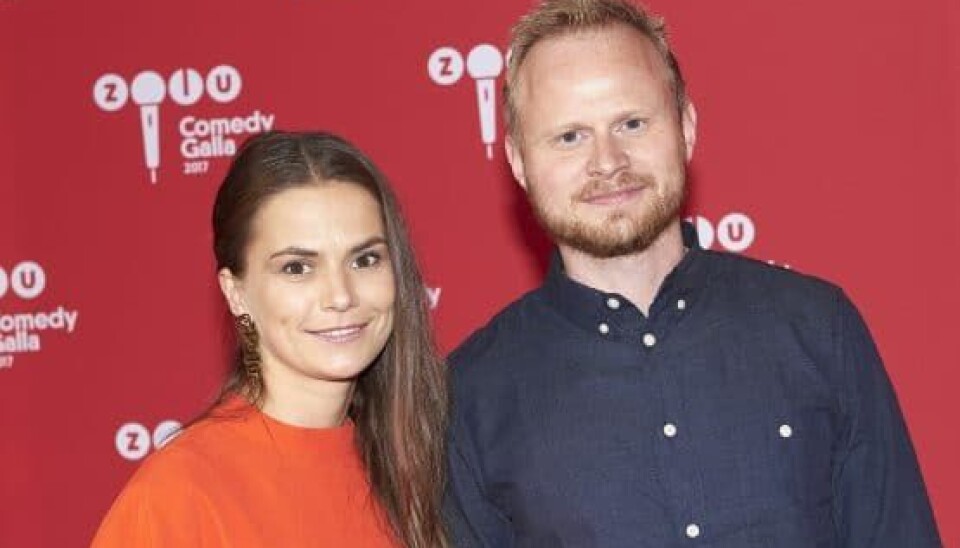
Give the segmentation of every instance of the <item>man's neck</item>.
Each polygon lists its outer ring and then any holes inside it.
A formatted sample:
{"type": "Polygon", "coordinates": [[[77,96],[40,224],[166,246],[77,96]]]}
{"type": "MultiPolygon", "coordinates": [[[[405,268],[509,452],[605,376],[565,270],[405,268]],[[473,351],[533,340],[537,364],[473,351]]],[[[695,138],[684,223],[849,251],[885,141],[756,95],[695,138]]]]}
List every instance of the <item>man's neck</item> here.
{"type": "Polygon", "coordinates": [[[685,251],[679,219],[677,219],[660,234],[649,247],[638,253],[605,259],[597,258],[565,246],[558,246],[567,276],[582,284],[604,292],[620,294],[629,300],[646,315],[663,281],[682,259],[685,251]]]}

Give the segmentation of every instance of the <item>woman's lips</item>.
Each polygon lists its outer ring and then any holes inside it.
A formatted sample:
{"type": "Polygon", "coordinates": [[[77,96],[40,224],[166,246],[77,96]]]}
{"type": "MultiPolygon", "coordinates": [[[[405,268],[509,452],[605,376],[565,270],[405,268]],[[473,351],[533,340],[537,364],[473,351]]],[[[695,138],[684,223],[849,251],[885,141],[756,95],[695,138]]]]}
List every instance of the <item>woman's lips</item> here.
{"type": "Polygon", "coordinates": [[[359,338],[368,323],[363,323],[318,330],[312,330],[308,332],[326,342],[338,344],[347,343],[359,338]]]}

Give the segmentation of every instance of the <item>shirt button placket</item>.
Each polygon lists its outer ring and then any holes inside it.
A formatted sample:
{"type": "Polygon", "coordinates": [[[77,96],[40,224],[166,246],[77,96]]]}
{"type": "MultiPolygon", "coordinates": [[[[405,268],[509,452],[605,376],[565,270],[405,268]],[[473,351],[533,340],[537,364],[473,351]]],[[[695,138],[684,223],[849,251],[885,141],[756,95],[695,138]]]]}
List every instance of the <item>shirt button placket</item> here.
{"type": "MultiPolygon", "coordinates": [[[[608,297],[605,302],[606,307],[611,310],[616,310],[620,308],[621,304],[620,300],[614,297],[608,297]]],[[[611,330],[610,325],[604,321],[599,323],[597,327],[598,331],[601,335],[605,336],[609,334],[611,330]]]]}

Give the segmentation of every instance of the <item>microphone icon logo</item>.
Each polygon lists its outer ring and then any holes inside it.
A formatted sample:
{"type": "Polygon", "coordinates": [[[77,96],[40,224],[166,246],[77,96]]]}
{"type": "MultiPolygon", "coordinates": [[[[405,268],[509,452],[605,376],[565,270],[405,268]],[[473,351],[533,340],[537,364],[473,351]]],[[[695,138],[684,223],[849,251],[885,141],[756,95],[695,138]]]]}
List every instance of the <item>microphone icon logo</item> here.
{"type": "Polygon", "coordinates": [[[486,147],[486,154],[488,159],[493,159],[493,144],[496,139],[496,79],[500,74],[503,68],[503,57],[496,47],[484,44],[472,49],[467,58],[467,70],[471,77],[475,79],[481,128],[481,138],[486,147]]]}
{"type": "Polygon", "coordinates": [[[154,70],[141,71],[132,80],[129,86],[124,78],[116,74],[103,74],[93,85],[93,98],[96,105],[105,112],[115,112],[121,110],[129,100],[139,107],[143,148],[144,162],[149,174],[150,183],[157,183],[161,160],[160,137],[160,106],[167,97],[180,106],[193,106],[206,94],[216,103],[230,103],[238,97],[242,88],[242,79],[238,69],[228,65],[220,65],[210,70],[205,81],[197,70],[190,68],[176,69],[167,80],[154,70]]]}
{"type": "Polygon", "coordinates": [[[154,184],[157,182],[157,170],[160,164],[159,109],[159,105],[165,97],[166,89],[163,79],[154,71],[145,71],[137,75],[134,79],[131,86],[131,93],[134,103],[140,106],[141,127],[143,142],[145,163],[150,173],[150,182],[154,184]]]}
{"type": "Polygon", "coordinates": [[[442,86],[449,86],[455,84],[462,78],[465,68],[470,77],[474,79],[479,117],[481,141],[484,145],[487,159],[493,159],[493,146],[496,141],[497,127],[496,100],[496,82],[504,67],[504,57],[497,47],[487,44],[481,44],[474,47],[469,53],[465,62],[459,51],[451,47],[441,47],[434,51],[428,59],[428,74],[435,83],[442,86]]]}

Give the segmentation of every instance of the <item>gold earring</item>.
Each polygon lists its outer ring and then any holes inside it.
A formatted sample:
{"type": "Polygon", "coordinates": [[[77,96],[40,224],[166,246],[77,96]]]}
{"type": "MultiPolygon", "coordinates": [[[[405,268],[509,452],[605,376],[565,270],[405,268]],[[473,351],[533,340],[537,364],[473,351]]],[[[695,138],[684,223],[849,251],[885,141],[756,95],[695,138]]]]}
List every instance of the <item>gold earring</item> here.
{"type": "Polygon", "coordinates": [[[248,378],[253,381],[259,380],[261,371],[261,358],[258,347],[259,341],[259,336],[252,318],[249,314],[245,313],[236,317],[236,325],[238,333],[242,359],[248,378]]]}

